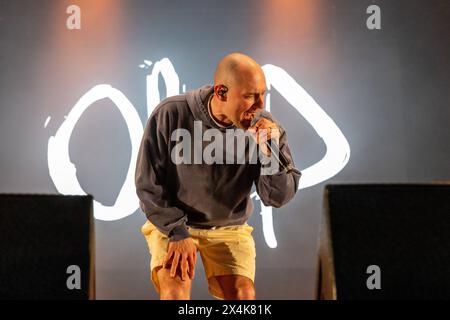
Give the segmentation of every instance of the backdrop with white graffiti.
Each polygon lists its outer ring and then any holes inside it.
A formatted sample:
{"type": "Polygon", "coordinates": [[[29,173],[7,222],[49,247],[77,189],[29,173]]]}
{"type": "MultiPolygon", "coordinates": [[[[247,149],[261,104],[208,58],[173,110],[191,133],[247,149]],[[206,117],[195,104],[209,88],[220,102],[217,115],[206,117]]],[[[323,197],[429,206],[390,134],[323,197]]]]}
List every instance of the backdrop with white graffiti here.
{"type": "MultiPolygon", "coordinates": [[[[334,182],[426,182],[450,180],[450,94],[448,88],[450,73],[450,5],[448,1],[274,0],[225,1],[99,0],[50,0],[30,1],[0,0],[0,193],[19,193],[93,194],[95,201],[97,299],[149,299],[157,297],[150,282],[148,249],[140,229],[146,218],[139,208],[134,186],[134,168],[143,128],[150,113],[163,98],[211,84],[216,63],[227,53],[239,51],[250,55],[263,66],[268,86],[266,105],[286,130],[296,164],[303,174],[297,196],[282,209],[265,208],[253,192],[255,210],[248,223],[253,226],[257,252],[256,290],[258,299],[313,299],[316,279],[318,233],[321,217],[324,184],[334,182]]],[[[210,299],[202,266],[199,262],[192,290],[192,299],[210,299]]]]}

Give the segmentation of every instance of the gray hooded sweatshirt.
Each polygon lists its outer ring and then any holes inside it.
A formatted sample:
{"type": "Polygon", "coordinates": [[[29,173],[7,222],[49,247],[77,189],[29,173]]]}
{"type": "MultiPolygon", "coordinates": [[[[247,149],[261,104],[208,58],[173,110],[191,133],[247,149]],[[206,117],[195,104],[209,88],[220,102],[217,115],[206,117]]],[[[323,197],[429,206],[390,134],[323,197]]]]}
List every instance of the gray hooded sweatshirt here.
{"type": "MultiPolygon", "coordinates": [[[[217,226],[242,225],[248,220],[253,210],[253,204],[250,196],[253,183],[262,202],[267,206],[280,207],[288,202],[296,193],[301,173],[295,167],[287,143],[286,133],[282,130],[279,149],[288,159],[293,170],[283,170],[271,175],[261,175],[261,163],[226,163],[200,164],[174,163],[171,157],[172,151],[179,140],[172,141],[172,132],[177,129],[186,129],[194,138],[194,121],[201,121],[202,132],[213,128],[225,136],[226,129],[217,125],[210,116],[207,107],[208,100],[213,91],[213,87],[209,85],[186,93],[164,99],[155,109],[148,120],[145,128],[138,155],[135,176],[136,191],[140,202],[140,207],[150,222],[173,241],[181,240],[190,236],[186,226],[197,228],[207,228],[217,226]]],[[[201,148],[207,146],[209,142],[201,141],[201,148]]]]}

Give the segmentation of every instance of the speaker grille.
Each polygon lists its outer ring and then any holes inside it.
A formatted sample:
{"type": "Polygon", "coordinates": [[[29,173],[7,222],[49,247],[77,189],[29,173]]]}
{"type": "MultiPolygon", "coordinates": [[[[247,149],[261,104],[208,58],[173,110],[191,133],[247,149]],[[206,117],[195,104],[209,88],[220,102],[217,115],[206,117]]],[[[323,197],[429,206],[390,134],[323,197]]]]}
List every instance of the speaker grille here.
{"type": "Polygon", "coordinates": [[[0,199],[0,299],[86,299],[94,297],[94,272],[93,203],[92,196],[33,195],[3,194],[0,199]],[[81,274],[81,289],[68,290],[66,283],[67,279],[71,274],[66,274],[67,268],[72,265],[80,266],[81,274]]]}
{"type": "Polygon", "coordinates": [[[450,185],[416,185],[392,184],[390,185],[327,185],[325,191],[325,217],[322,230],[321,251],[322,290],[327,287],[328,293],[321,292],[331,298],[333,288],[338,299],[425,299],[450,298],[450,185]],[[366,282],[370,275],[365,272],[370,265],[378,265],[381,270],[381,289],[368,289],[366,282]],[[323,281],[335,281],[331,285],[323,281]],[[333,266],[325,266],[326,262],[333,266]]]}

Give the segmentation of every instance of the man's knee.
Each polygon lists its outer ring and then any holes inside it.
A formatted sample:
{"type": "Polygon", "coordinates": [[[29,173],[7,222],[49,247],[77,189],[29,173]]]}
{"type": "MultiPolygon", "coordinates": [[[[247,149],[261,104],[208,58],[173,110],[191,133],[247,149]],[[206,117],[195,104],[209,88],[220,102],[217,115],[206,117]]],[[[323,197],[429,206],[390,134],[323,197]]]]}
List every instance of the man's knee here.
{"type": "Polygon", "coordinates": [[[245,277],[241,276],[219,276],[218,279],[224,293],[225,299],[230,300],[252,300],[256,299],[256,295],[254,286],[253,282],[249,279],[245,277]]]}
{"type": "Polygon", "coordinates": [[[178,274],[173,279],[170,275],[170,269],[160,268],[157,272],[160,290],[160,300],[190,300],[190,295],[191,285],[192,281],[190,279],[183,281],[178,274]]]}
{"type": "Polygon", "coordinates": [[[238,286],[235,291],[235,300],[254,300],[256,295],[254,285],[250,283],[251,284],[247,283],[248,284],[240,285],[238,286]]]}
{"type": "Polygon", "coordinates": [[[182,290],[175,288],[161,288],[160,291],[160,300],[190,300],[190,292],[183,290],[182,290]]]}

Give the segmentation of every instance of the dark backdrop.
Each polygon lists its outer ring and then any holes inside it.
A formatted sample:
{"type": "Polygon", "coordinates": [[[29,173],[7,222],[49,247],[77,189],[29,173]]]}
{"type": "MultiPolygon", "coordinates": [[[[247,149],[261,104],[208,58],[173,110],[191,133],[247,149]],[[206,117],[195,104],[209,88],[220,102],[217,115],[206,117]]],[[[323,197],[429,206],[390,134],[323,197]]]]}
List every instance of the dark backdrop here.
{"type": "MultiPolygon", "coordinates": [[[[129,99],[144,125],[147,118],[146,77],[152,70],[139,67],[145,59],[156,62],[166,57],[170,59],[180,79],[180,92],[212,82],[212,74],[219,59],[229,52],[242,51],[253,57],[261,64],[273,64],[284,69],[305,89],[334,121],[347,139],[351,150],[350,160],[343,170],[326,182],[421,182],[450,180],[449,107],[450,1],[285,0],[261,1],[150,1],[0,0],[0,192],[39,193],[58,193],[50,174],[47,155],[49,138],[54,135],[80,97],[97,84],[109,84],[118,89],[129,99]],[[76,3],[81,9],[81,30],[68,30],[66,7],[76,3]],[[376,3],[381,9],[381,30],[368,30],[366,7],[376,3]]],[[[300,191],[288,205],[274,211],[274,228],[278,246],[270,249],[264,241],[258,202],[249,223],[255,227],[254,235],[257,247],[256,297],[263,299],[307,299],[313,297],[315,281],[317,246],[324,182],[300,191]]],[[[110,99],[102,99],[83,113],[70,138],[69,151],[81,188],[105,206],[113,206],[125,179],[131,158],[131,141],[124,119],[110,99]]],[[[145,242],[139,231],[146,218],[137,210],[125,218],[113,221],[96,220],[97,298],[157,298],[149,280],[149,256],[145,242]]],[[[286,129],[297,166],[302,169],[319,161],[325,153],[325,145],[310,125],[274,90],[271,95],[272,111],[286,129]]],[[[193,299],[210,298],[200,263],[192,294],[193,299]]],[[[164,82],[160,80],[160,90],[164,93],[164,82]]]]}

